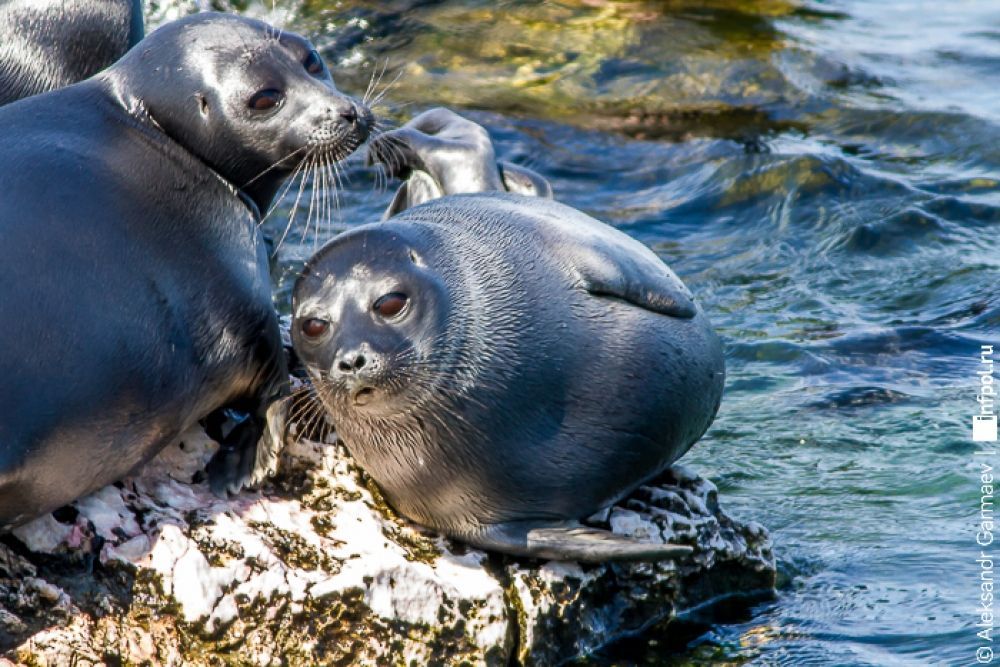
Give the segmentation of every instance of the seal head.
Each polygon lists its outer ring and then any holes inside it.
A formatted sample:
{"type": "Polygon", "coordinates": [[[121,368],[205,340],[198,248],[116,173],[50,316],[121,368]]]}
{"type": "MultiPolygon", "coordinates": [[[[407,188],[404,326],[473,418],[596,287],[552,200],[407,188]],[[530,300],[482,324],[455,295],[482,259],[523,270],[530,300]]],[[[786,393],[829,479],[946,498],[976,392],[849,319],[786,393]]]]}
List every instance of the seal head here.
{"type": "Polygon", "coordinates": [[[248,195],[262,211],[266,209],[283,181],[300,165],[308,161],[324,164],[344,159],[366,140],[375,121],[369,109],[336,89],[330,71],[311,43],[297,34],[276,29],[262,22],[223,14],[202,13],[173,22],[158,29],[116,67],[101,75],[118,95],[122,106],[147,117],[171,137],[248,195]]]}
{"type": "Polygon", "coordinates": [[[317,377],[327,394],[333,415],[355,414],[382,419],[418,405],[424,400],[426,375],[422,367],[439,355],[451,313],[449,292],[442,281],[411,248],[399,244],[399,234],[372,228],[329,245],[318,263],[313,264],[302,279],[310,296],[297,304],[298,324],[291,333],[297,350],[309,359],[311,368],[322,369],[317,377]]]}

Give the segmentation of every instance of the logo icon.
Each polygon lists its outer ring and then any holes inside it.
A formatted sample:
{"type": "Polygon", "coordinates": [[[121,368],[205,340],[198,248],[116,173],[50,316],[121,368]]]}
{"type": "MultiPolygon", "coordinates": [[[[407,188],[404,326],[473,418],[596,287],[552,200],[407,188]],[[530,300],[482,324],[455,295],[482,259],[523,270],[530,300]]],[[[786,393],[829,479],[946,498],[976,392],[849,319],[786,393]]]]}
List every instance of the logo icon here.
{"type": "Polygon", "coordinates": [[[994,442],[998,440],[998,418],[996,414],[991,416],[973,416],[972,440],[978,442],[994,442]]]}

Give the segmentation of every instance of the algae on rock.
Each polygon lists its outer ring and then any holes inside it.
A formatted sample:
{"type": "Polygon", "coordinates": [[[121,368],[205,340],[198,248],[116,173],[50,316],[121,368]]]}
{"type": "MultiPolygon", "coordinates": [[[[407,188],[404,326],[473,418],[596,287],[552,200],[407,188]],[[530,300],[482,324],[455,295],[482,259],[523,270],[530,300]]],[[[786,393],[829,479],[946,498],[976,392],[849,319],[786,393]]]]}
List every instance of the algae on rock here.
{"type": "Polygon", "coordinates": [[[761,526],[736,522],[719,509],[715,486],[678,466],[638,490],[602,519],[614,532],[693,545],[696,552],[678,562],[589,565],[534,561],[491,555],[449,541],[400,519],[376,495],[340,445],[307,441],[291,444],[283,454],[279,474],[261,490],[222,501],[211,494],[200,473],[216,445],[198,430],[151,462],[138,476],[107,488],[0,538],[0,650],[25,665],[63,665],[71,662],[168,665],[269,664],[550,664],[590,653],[603,645],[721,596],[770,589],[775,581],[770,539],[761,526]]]}

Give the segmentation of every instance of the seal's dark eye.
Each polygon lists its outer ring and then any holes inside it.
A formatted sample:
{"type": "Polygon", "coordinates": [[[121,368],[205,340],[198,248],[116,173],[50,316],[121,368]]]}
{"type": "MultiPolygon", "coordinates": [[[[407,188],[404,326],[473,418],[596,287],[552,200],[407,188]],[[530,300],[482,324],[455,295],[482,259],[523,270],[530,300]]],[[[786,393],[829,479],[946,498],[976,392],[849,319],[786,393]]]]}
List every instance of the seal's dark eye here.
{"type": "Polygon", "coordinates": [[[303,62],[303,66],[309,74],[316,75],[322,73],[324,68],[322,58],[316,50],[312,50],[306,57],[303,62]]]}
{"type": "Polygon", "coordinates": [[[315,338],[321,336],[327,332],[329,328],[329,322],[321,319],[314,318],[310,318],[301,323],[301,330],[306,337],[315,338]]]}
{"type": "Polygon", "coordinates": [[[266,89],[257,92],[249,99],[248,106],[255,111],[265,111],[273,108],[280,104],[284,97],[281,91],[274,89],[266,89]]]}
{"type": "Polygon", "coordinates": [[[373,309],[382,317],[389,318],[396,316],[401,312],[408,302],[408,297],[404,294],[397,292],[393,292],[384,295],[377,299],[373,305],[373,309]]]}

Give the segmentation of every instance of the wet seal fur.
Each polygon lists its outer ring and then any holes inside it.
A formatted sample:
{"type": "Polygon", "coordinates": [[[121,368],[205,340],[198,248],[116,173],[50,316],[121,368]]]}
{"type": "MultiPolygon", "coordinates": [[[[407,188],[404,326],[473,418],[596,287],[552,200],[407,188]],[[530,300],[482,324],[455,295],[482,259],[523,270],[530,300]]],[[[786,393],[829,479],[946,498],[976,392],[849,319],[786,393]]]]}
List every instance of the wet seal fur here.
{"type": "Polygon", "coordinates": [[[724,381],[724,361],[719,339],[683,284],[648,248],[618,231],[550,198],[549,182],[531,170],[497,161],[486,129],[445,109],[433,109],[373,141],[368,158],[386,165],[391,174],[406,178],[387,211],[388,222],[356,228],[335,239],[310,260],[293,293],[293,343],[314,382],[314,387],[351,452],[404,516],[476,546],[518,555],[590,561],[669,558],[690,552],[687,546],[640,542],[582,525],[579,520],[611,505],[676,460],[705,432],[718,409],[724,381]]]}
{"type": "Polygon", "coordinates": [[[86,79],[111,65],[144,37],[142,0],[0,0],[0,106],[25,97],[57,89],[86,79]]]}
{"type": "Polygon", "coordinates": [[[609,506],[674,462],[706,431],[718,410],[724,381],[724,359],[719,339],[683,284],[653,252],[626,235],[570,207],[545,199],[498,192],[437,198],[382,222],[351,229],[325,246],[308,263],[294,290],[292,337],[297,354],[310,372],[316,391],[352,455],[383,490],[391,505],[410,519],[478,547],[524,556],[592,561],[674,557],[689,552],[689,547],[636,541],[582,525],[579,521],[609,506]]]}
{"type": "Polygon", "coordinates": [[[79,84],[0,107],[5,139],[0,146],[0,229],[5,243],[0,244],[0,375],[0,530],[23,523],[130,473],[205,415],[230,408],[244,416],[208,469],[214,490],[225,493],[262,474],[269,438],[261,438],[274,400],[284,392],[288,376],[271,290],[266,252],[257,224],[283,180],[307,157],[343,158],[367,138],[371,113],[337,91],[327,69],[307,39],[240,17],[206,12],[171,23],[157,30],[108,70],[79,84]]]}

